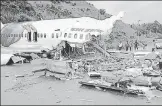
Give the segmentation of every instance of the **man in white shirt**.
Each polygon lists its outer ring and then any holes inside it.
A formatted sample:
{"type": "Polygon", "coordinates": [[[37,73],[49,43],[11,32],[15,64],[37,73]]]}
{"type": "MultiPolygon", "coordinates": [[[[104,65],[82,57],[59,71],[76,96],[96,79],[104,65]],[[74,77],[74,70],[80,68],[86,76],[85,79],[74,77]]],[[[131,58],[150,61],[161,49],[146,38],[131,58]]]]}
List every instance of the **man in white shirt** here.
{"type": "Polygon", "coordinates": [[[121,50],[123,46],[122,42],[120,42],[119,45],[119,50],[121,50]]]}

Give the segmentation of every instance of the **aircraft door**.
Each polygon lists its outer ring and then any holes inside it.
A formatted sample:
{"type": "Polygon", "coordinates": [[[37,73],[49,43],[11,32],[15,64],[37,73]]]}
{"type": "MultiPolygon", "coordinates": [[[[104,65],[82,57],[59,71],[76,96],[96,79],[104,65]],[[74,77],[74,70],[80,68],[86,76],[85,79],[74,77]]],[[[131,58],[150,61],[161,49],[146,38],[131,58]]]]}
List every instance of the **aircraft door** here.
{"type": "Polygon", "coordinates": [[[33,41],[36,42],[37,42],[38,38],[37,32],[34,32],[33,35],[33,41]]]}
{"type": "Polygon", "coordinates": [[[28,32],[27,34],[27,38],[30,43],[31,41],[31,32],[28,32]]]}

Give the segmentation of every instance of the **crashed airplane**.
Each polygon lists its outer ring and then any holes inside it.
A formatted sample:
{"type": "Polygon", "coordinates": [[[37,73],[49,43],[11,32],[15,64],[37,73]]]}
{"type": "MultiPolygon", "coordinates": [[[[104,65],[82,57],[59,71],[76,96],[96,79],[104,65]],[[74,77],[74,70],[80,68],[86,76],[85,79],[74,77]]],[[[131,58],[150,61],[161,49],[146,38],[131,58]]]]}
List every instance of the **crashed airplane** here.
{"type": "Polygon", "coordinates": [[[121,19],[124,15],[124,12],[120,12],[117,16],[113,16],[107,19],[103,20],[98,20],[91,18],[87,17],[77,18],[64,19],[46,20],[36,21],[17,23],[10,23],[6,25],[1,30],[1,42],[2,46],[16,49],[20,49],[23,48],[27,50],[33,48],[41,47],[51,49],[57,45],[57,44],[63,40],[74,43],[82,43],[86,42],[90,40],[90,36],[93,35],[97,36],[100,35],[104,36],[108,35],[113,27],[113,25],[116,21],[121,19]]]}
{"type": "Polygon", "coordinates": [[[83,44],[89,41],[90,41],[92,36],[97,36],[101,39],[110,34],[113,27],[113,25],[116,21],[121,19],[124,15],[125,12],[121,11],[118,15],[114,16],[111,16],[111,17],[104,20],[97,20],[93,18],[87,17],[76,18],[62,19],[48,20],[32,21],[28,22],[10,23],[5,25],[5,27],[1,22],[1,46],[9,50],[14,51],[14,53],[27,52],[40,52],[45,49],[51,50],[58,45],[61,41],[65,41],[70,42],[70,45],[76,47],[77,44],[83,44]]]}

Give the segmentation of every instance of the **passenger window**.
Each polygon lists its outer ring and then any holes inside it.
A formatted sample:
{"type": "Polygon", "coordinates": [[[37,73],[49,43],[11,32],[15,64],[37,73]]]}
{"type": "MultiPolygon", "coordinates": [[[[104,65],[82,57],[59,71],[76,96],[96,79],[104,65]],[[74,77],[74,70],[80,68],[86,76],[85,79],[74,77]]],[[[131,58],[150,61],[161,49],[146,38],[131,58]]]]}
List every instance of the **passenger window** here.
{"type": "Polygon", "coordinates": [[[56,33],[56,37],[57,39],[59,34],[57,33],[56,33]]]}
{"type": "Polygon", "coordinates": [[[10,37],[10,34],[7,36],[10,37]]]}
{"type": "Polygon", "coordinates": [[[11,38],[13,36],[11,33],[11,38]]]}
{"type": "Polygon", "coordinates": [[[89,38],[90,34],[87,34],[85,38],[87,41],[89,38]]]}
{"type": "Polygon", "coordinates": [[[54,33],[52,33],[52,38],[54,38],[54,33]]]}
{"type": "Polygon", "coordinates": [[[69,33],[68,38],[71,38],[72,34],[73,33],[69,33]]]}
{"type": "Polygon", "coordinates": [[[21,36],[23,37],[23,33],[21,36]]]}
{"type": "Polygon", "coordinates": [[[41,34],[41,39],[43,36],[43,34],[41,34]]]}
{"type": "Polygon", "coordinates": [[[44,33],[44,38],[46,38],[46,33],[44,33]]]}
{"type": "Polygon", "coordinates": [[[76,35],[75,33],[74,38],[77,39],[77,34],[76,35]]]}
{"type": "Polygon", "coordinates": [[[83,39],[83,34],[80,34],[80,39],[83,39]]]}
{"type": "Polygon", "coordinates": [[[67,37],[67,33],[65,33],[64,36],[65,39],[67,37]]]}

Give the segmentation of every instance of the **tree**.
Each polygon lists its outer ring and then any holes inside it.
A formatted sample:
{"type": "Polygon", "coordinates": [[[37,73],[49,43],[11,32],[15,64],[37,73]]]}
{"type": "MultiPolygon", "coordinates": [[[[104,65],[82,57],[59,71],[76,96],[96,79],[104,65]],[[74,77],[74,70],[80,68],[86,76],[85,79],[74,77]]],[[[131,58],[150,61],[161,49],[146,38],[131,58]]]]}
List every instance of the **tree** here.
{"type": "Polygon", "coordinates": [[[99,11],[101,15],[104,15],[106,12],[106,10],[104,9],[100,9],[99,11]]]}

